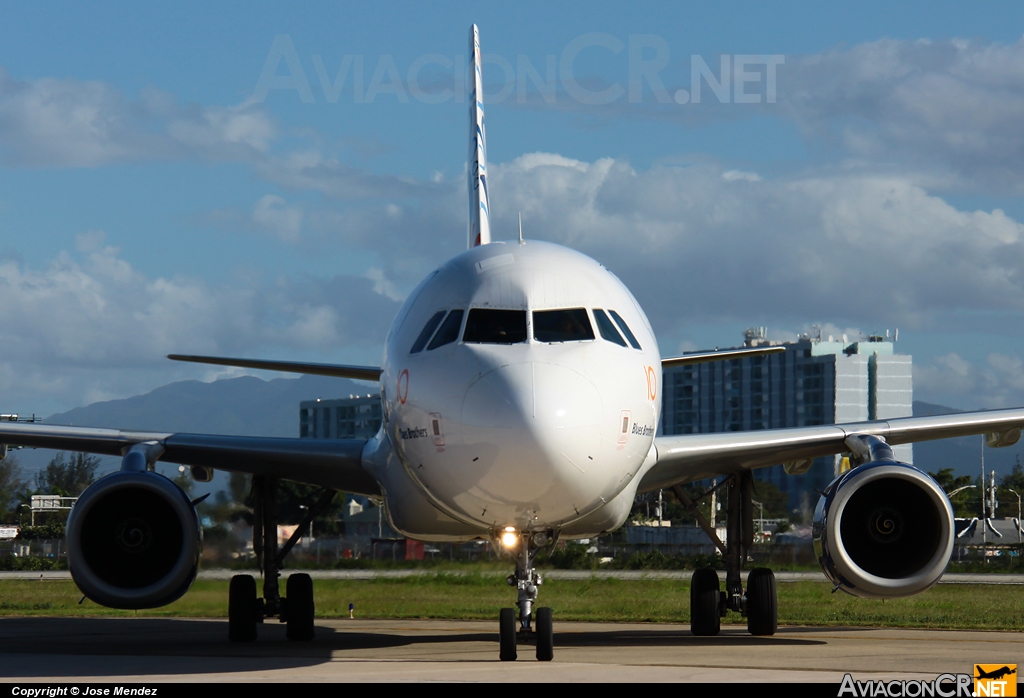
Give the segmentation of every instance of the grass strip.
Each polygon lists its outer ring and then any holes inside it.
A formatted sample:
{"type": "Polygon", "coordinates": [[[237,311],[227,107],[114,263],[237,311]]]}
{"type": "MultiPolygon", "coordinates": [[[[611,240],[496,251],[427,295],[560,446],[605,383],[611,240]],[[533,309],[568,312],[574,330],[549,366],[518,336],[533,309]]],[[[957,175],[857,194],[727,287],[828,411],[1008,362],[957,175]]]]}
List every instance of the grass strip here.
{"type": "MultiPolygon", "coordinates": [[[[827,582],[794,582],[779,585],[779,623],[805,625],[1019,630],[1024,628],[1024,595],[1017,586],[941,584],[919,595],[904,599],[873,600],[855,598],[841,592],[833,594],[827,582]]],[[[500,607],[513,605],[515,592],[494,576],[441,574],[394,579],[348,580],[314,580],[318,618],[347,617],[350,602],[360,618],[496,619],[500,607]]],[[[592,579],[586,580],[547,580],[541,588],[540,604],[552,607],[558,619],[579,621],[688,623],[689,619],[689,582],[677,580],[643,580],[592,579]]],[[[228,581],[199,580],[181,600],[162,608],[136,612],[108,609],[87,600],[80,604],[81,594],[71,580],[0,580],[0,616],[72,616],[226,617],[228,581]]],[[[729,613],[723,621],[727,623],[746,623],[738,614],[729,613]]]]}

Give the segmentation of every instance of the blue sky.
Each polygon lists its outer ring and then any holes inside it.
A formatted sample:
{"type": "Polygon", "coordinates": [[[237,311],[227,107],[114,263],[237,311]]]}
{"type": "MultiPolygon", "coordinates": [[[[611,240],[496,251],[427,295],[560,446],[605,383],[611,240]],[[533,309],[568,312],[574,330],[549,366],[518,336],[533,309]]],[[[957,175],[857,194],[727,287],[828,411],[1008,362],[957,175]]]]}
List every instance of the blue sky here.
{"type": "Polygon", "coordinates": [[[743,327],[766,324],[775,338],[790,338],[816,324],[849,335],[900,328],[900,350],[914,355],[916,397],[968,408],[1024,404],[1024,356],[1020,340],[1024,302],[1024,42],[1024,12],[1018,4],[868,3],[853,8],[790,3],[515,4],[451,3],[279,4],[73,5],[39,3],[7,6],[0,38],[0,322],[5,330],[0,372],[5,411],[52,413],[93,401],[136,394],[174,380],[234,374],[169,363],[160,357],[174,351],[375,363],[393,311],[425,272],[461,250],[465,239],[466,108],[459,88],[470,22],[481,26],[495,237],[513,237],[517,211],[523,211],[525,235],[578,247],[610,267],[630,286],[652,319],[664,353],[739,343],[743,327]],[[703,77],[701,103],[688,102],[694,70],[721,81],[723,60],[732,85],[720,93],[703,77]],[[269,60],[276,77],[309,89],[259,88],[269,60]],[[525,69],[546,80],[549,59],[555,68],[552,92],[540,91],[525,69]],[[768,64],[775,66],[776,99],[768,95],[768,64]],[[605,88],[623,92],[616,99],[591,99],[605,88]],[[345,84],[329,94],[346,60],[345,84]]]}

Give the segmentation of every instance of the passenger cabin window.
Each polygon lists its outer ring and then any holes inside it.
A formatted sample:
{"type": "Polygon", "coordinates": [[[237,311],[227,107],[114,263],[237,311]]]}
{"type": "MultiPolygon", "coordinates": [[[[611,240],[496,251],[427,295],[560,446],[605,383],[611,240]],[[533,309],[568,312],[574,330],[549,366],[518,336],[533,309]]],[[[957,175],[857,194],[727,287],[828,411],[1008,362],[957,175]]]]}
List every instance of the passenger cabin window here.
{"type": "Polygon", "coordinates": [[[428,321],[422,330],[411,349],[410,353],[413,354],[419,353],[425,346],[444,316],[446,311],[441,310],[434,314],[428,321]]]}
{"type": "Polygon", "coordinates": [[[607,315],[603,310],[595,308],[593,311],[601,336],[605,339],[621,346],[626,347],[626,343],[616,329],[614,325],[607,315]]]}
{"type": "Polygon", "coordinates": [[[538,311],[533,311],[533,327],[534,337],[537,341],[551,343],[593,340],[595,336],[585,308],[566,309],[538,311]]]}
{"type": "Polygon", "coordinates": [[[525,342],[527,338],[526,317],[526,310],[501,310],[477,308],[470,310],[465,331],[463,337],[463,342],[498,344],[513,344],[525,342]]]}
{"type": "Polygon", "coordinates": [[[428,346],[429,351],[456,341],[458,338],[464,311],[460,309],[451,311],[428,346]]]}
{"type": "Polygon", "coordinates": [[[633,348],[640,350],[642,348],[622,317],[615,310],[609,310],[609,312],[614,319],[633,348]]]}

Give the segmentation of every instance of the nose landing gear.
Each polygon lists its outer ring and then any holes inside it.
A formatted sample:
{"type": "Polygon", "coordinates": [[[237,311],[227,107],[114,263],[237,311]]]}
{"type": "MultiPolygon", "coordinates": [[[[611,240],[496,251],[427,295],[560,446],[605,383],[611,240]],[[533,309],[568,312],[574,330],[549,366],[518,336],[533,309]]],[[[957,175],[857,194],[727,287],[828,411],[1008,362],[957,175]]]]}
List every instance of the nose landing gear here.
{"type": "Polygon", "coordinates": [[[536,644],[537,661],[551,661],[553,657],[553,616],[551,607],[539,607],[534,614],[534,605],[538,595],[538,588],[543,582],[541,575],[534,569],[533,564],[536,553],[550,538],[545,534],[534,534],[522,532],[511,552],[516,564],[516,571],[505,580],[509,585],[518,588],[517,604],[520,629],[516,630],[516,610],[512,608],[502,608],[499,617],[499,657],[501,661],[513,661],[517,659],[516,645],[518,641],[536,644]]]}

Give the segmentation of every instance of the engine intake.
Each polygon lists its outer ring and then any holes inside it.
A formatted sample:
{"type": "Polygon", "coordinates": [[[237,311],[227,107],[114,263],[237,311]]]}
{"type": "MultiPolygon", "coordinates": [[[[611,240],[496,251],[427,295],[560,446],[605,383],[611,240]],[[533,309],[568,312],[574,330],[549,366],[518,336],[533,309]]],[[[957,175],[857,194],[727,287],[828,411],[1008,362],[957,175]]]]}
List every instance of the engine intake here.
{"type": "Polygon", "coordinates": [[[188,590],[197,575],[202,537],[197,514],[187,495],[168,478],[148,471],[130,472],[123,470],[103,477],[86,490],[72,509],[67,526],[69,568],[75,583],[88,598],[106,607],[126,609],[145,609],[166,605],[178,599],[188,590]]]}
{"type": "Polygon", "coordinates": [[[813,529],[816,555],[825,575],[842,590],[854,595],[869,598],[893,598],[913,595],[930,587],[941,577],[951,556],[955,537],[954,518],[950,503],[943,490],[930,476],[910,465],[889,460],[868,463],[843,473],[829,485],[816,508],[813,529]]]}

